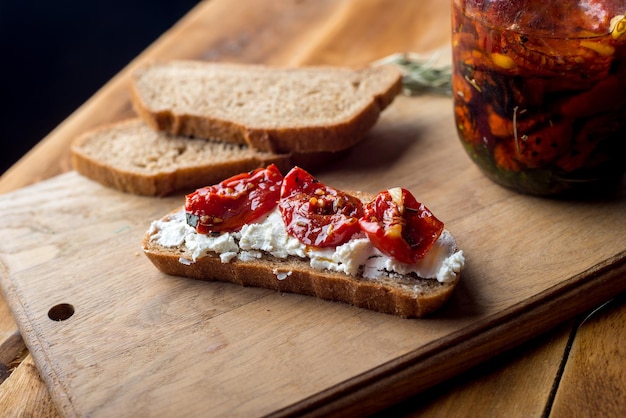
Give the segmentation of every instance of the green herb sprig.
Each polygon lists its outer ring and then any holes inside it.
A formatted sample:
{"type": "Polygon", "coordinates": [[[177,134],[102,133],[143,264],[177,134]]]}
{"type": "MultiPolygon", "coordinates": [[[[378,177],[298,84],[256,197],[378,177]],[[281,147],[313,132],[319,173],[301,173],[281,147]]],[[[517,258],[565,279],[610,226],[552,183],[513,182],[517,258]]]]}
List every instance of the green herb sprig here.
{"type": "Polygon", "coordinates": [[[420,55],[412,53],[396,53],[381,59],[373,63],[375,65],[394,65],[400,68],[403,75],[403,91],[405,95],[412,96],[429,93],[451,96],[452,91],[451,80],[451,65],[436,65],[437,57],[435,56],[425,59],[420,55]]]}

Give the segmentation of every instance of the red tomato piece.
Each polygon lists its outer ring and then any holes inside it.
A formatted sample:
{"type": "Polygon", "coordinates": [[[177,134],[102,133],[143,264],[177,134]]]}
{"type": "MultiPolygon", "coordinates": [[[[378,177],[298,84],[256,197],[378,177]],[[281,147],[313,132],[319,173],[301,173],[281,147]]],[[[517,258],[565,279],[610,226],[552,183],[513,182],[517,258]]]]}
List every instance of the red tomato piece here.
{"type": "Polygon", "coordinates": [[[196,229],[198,233],[206,234],[240,230],[242,226],[256,220],[273,209],[278,203],[283,177],[276,165],[272,164],[265,168],[260,168],[250,172],[238,174],[215,185],[202,188],[186,196],[185,207],[188,224],[196,229]]]}
{"type": "Polygon", "coordinates": [[[288,234],[296,238],[304,244],[319,247],[337,246],[346,242],[356,233],[361,232],[358,220],[363,215],[363,207],[360,199],[321,183],[309,173],[299,167],[295,167],[284,177],[279,204],[279,208],[288,234]]]}
{"type": "Polygon", "coordinates": [[[420,260],[433,246],[443,230],[444,224],[440,221],[422,204],[418,202],[410,192],[402,188],[394,188],[380,193],[364,207],[365,214],[359,221],[362,230],[366,233],[373,245],[383,253],[401,262],[413,264],[420,260]]]}

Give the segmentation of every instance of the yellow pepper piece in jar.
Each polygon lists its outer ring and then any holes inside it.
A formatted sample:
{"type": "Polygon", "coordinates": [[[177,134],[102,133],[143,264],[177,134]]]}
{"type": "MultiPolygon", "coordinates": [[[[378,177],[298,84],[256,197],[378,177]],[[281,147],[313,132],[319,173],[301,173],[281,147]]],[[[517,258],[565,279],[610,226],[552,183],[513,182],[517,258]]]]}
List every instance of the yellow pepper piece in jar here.
{"type": "Polygon", "coordinates": [[[598,42],[586,40],[580,41],[580,46],[594,51],[599,54],[603,56],[610,56],[614,54],[615,50],[614,46],[603,44],[598,42]]]}
{"type": "Polygon", "coordinates": [[[623,35],[626,31],[626,17],[623,15],[619,15],[612,18],[610,24],[610,32],[613,39],[617,39],[623,35]]]}
{"type": "Polygon", "coordinates": [[[491,56],[493,63],[497,66],[504,69],[511,69],[516,67],[516,65],[514,61],[509,57],[503,54],[499,53],[492,53],[491,56]]]}

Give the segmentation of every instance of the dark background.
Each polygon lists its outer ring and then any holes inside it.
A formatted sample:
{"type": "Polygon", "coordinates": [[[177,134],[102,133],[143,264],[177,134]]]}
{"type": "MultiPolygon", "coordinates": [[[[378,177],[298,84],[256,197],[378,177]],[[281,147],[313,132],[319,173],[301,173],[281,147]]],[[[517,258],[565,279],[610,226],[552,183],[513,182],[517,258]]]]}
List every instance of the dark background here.
{"type": "Polygon", "coordinates": [[[0,174],[6,170],[67,117],[135,57],[197,4],[199,0],[125,0],[94,0],[90,1],[52,0],[0,0],[0,174]]]}

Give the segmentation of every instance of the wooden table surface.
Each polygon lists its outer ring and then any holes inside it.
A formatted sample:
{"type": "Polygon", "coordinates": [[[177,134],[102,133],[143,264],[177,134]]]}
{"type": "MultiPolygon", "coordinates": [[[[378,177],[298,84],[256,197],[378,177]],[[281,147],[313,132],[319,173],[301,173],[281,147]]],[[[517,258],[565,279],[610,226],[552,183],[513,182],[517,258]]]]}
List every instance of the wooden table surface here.
{"type": "MultiPolygon", "coordinates": [[[[0,193],[6,193],[71,170],[68,150],[70,142],[76,135],[100,124],[132,115],[126,84],[129,71],[150,59],[190,58],[208,60],[293,65],[323,64],[338,65],[363,65],[393,53],[411,51],[428,55],[446,48],[450,41],[450,8],[447,1],[435,0],[406,1],[402,0],[253,0],[246,1],[210,0],[200,4],[138,57],[0,178],[0,193]]],[[[626,295],[617,295],[614,300],[541,336],[391,408],[396,415],[415,416],[622,416],[626,413],[626,295]]],[[[7,304],[0,298],[0,410],[3,416],[55,417],[59,415],[22,340],[7,304]]]]}

